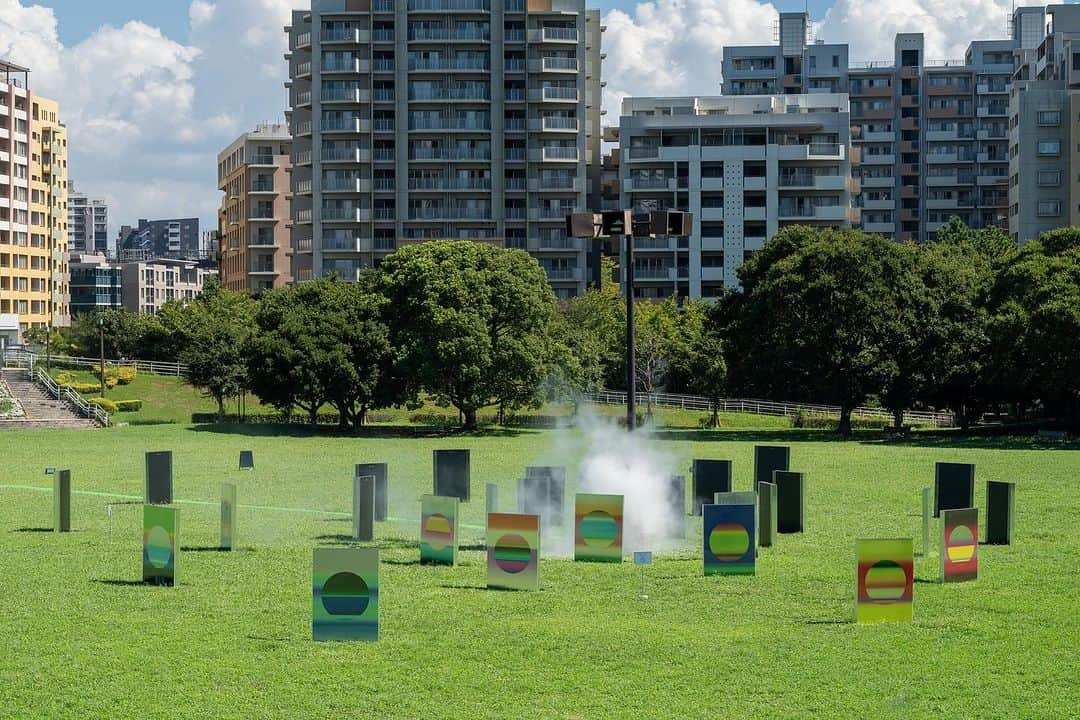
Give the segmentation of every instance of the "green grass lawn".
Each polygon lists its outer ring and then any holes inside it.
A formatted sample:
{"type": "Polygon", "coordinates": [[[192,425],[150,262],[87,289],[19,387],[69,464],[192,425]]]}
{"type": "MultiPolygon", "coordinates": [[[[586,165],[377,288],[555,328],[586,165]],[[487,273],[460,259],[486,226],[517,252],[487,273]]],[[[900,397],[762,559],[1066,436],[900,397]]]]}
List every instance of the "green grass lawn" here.
{"type": "Polygon", "coordinates": [[[1075,445],[1046,450],[1021,440],[926,439],[911,443],[841,442],[817,431],[659,431],[655,443],[686,474],[691,457],[731,458],[735,463],[735,490],[750,490],[754,443],[790,443],[793,468],[808,473],[807,530],[760,551],[756,577],[702,577],[699,519],[689,518],[685,546],[659,555],[647,574],[649,600],[639,602],[636,568],[545,558],[539,593],[486,591],[482,532],[485,482],[498,483],[504,507],[513,503],[515,482],[525,464],[566,464],[573,484],[583,455],[581,437],[551,431],[415,438],[311,436],[302,428],[281,436],[274,428],[200,427],[174,424],[91,431],[13,431],[0,435],[0,717],[342,717],[375,718],[1068,717],[1080,701],[1080,581],[1075,571],[1080,557],[1080,453],[1075,445]],[[982,547],[979,581],[946,587],[937,583],[938,556],[916,559],[915,623],[865,626],[853,625],[853,542],[859,537],[912,535],[920,545],[920,488],[931,484],[935,460],[976,462],[980,509],[986,478],[1017,481],[1015,545],[982,547]],[[388,460],[393,521],[376,526],[381,553],[381,639],[377,644],[311,642],[311,563],[313,546],[348,544],[352,464],[388,460]],[[471,448],[473,501],[463,507],[463,550],[455,568],[422,567],[417,564],[418,496],[431,488],[432,448],[471,448]],[[176,588],[140,585],[143,452],[160,448],[174,451],[175,496],[179,498],[181,547],[176,588]],[[73,474],[73,534],[51,534],[51,502],[44,466],[70,467],[73,474]],[[239,552],[217,552],[220,485],[239,483],[239,552]],[[255,451],[255,472],[236,470],[240,449],[255,451]]]}

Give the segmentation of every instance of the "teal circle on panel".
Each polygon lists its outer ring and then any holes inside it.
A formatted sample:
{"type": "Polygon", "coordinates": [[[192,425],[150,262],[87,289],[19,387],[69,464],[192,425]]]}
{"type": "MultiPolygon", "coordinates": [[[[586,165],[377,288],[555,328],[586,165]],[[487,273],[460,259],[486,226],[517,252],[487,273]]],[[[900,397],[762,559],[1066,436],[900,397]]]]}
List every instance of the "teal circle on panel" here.
{"type": "Polygon", "coordinates": [[[157,568],[163,568],[167,566],[173,553],[172,542],[168,532],[162,526],[155,526],[149,532],[147,538],[147,546],[146,550],[147,558],[151,565],[157,568]]]}
{"type": "Polygon", "coordinates": [[[321,591],[321,601],[327,612],[332,615],[362,615],[366,610],[371,600],[369,587],[363,578],[351,572],[339,572],[329,578],[324,584],[321,591]]]}
{"type": "Polygon", "coordinates": [[[613,544],[618,534],[618,525],[615,519],[608,513],[602,510],[595,510],[582,517],[580,524],[580,534],[586,546],[607,547],[613,544]]]}

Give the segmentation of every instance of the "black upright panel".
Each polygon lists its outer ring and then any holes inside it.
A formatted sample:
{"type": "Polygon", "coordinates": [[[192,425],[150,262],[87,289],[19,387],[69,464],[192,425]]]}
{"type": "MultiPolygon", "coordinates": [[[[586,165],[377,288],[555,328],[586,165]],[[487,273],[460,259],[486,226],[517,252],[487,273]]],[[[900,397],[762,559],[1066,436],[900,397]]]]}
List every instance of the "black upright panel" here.
{"type": "Polygon", "coordinates": [[[375,480],[375,521],[385,521],[388,515],[388,498],[387,463],[358,463],[355,467],[354,477],[374,476],[375,480]]]}
{"type": "Polygon", "coordinates": [[[541,484],[532,492],[539,492],[536,498],[545,500],[544,508],[546,512],[543,521],[547,524],[560,527],[565,523],[565,488],[566,468],[561,466],[526,466],[525,471],[526,479],[541,479],[541,484]]]}
{"type": "Polygon", "coordinates": [[[146,452],[145,457],[146,472],[145,477],[145,490],[144,495],[146,504],[157,505],[164,505],[171,504],[173,500],[172,475],[172,455],[171,451],[146,452]]]}
{"type": "Polygon", "coordinates": [[[773,482],[773,472],[778,471],[786,471],[790,469],[790,448],[786,446],[754,446],[754,489],[757,490],[757,482],[773,482]]]}
{"type": "Polygon", "coordinates": [[[249,450],[241,450],[239,458],[239,469],[254,469],[253,451],[249,450]]]}
{"type": "Polygon", "coordinates": [[[470,502],[470,450],[434,450],[433,454],[434,462],[434,495],[446,497],[456,497],[463,502],[470,502]]]}
{"type": "Polygon", "coordinates": [[[985,542],[989,544],[999,544],[1008,545],[1012,543],[1014,524],[1014,503],[1015,483],[995,481],[987,481],[986,489],[985,542]]]}
{"type": "Polygon", "coordinates": [[[805,510],[805,473],[783,470],[778,470],[773,473],[772,483],[776,485],[777,523],[777,533],[799,533],[804,532],[805,510]]]}
{"type": "Polygon", "coordinates": [[[712,504],[715,492],[732,492],[732,462],[728,460],[694,459],[692,463],[693,498],[692,509],[694,515],[701,515],[701,508],[703,504],[712,504]]]}
{"type": "Polygon", "coordinates": [[[975,468],[974,464],[960,463],[938,462],[935,466],[934,516],[939,518],[941,510],[956,509],[962,509],[974,507],[974,494],[975,468]]]}

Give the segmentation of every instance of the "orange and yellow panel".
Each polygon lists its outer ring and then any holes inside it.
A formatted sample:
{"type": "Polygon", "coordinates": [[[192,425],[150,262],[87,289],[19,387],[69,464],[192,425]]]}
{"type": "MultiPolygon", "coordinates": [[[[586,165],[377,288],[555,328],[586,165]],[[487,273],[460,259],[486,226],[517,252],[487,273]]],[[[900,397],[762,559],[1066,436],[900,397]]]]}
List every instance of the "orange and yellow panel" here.
{"type": "Polygon", "coordinates": [[[539,582],[540,516],[535,514],[511,513],[487,513],[487,583],[489,588],[538,591],[539,582]]]}
{"type": "Polygon", "coordinates": [[[914,560],[913,538],[895,539],[856,539],[856,622],[862,623],[885,622],[910,622],[913,617],[913,602],[914,560]]]}
{"type": "Polygon", "coordinates": [[[967,508],[965,509],[942,510],[941,578],[943,582],[958,582],[976,580],[978,576],[978,508],[967,508]]]}

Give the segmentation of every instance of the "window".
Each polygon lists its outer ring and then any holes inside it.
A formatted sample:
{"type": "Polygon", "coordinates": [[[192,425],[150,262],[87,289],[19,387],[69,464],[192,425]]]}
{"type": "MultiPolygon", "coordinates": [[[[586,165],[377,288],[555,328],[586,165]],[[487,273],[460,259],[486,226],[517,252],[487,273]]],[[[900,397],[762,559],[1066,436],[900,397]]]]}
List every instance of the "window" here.
{"type": "Polygon", "coordinates": [[[1080,53],[1072,53],[1072,70],[1076,71],[1080,69],[1080,53]]]}
{"type": "Polygon", "coordinates": [[[834,68],[838,68],[839,66],[839,56],[837,55],[833,55],[832,58],[832,67],[834,68]]]}
{"type": "Polygon", "coordinates": [[[1037,184],[1040,186],[1060,186],[1061,174],[1059,170],[1039,170],[1037,176],[1037,184]]]}
{"type": "Polygon", "coordinates": [[[1046,111],[1039,111],[1037,115],[1037,124],[1045,126],[1056,126],[1060,125],[1060,111],[1054,110],[1048,110],[1046,111]]]}
{"type": "Polygon", "coordinates": [[[1060,156],[1060,140],[1044,140],[1038,142],[1038,154],[1044,156],[1060,156]]]}
{"type": "Polygon", "coordinates": [[[1060,215],[1060,201],[1056,200],[1047,200],[1045,201],[1039,201],[1037,207],[1037,215],[1043,217],[1055,217],[1060,215]]]}

